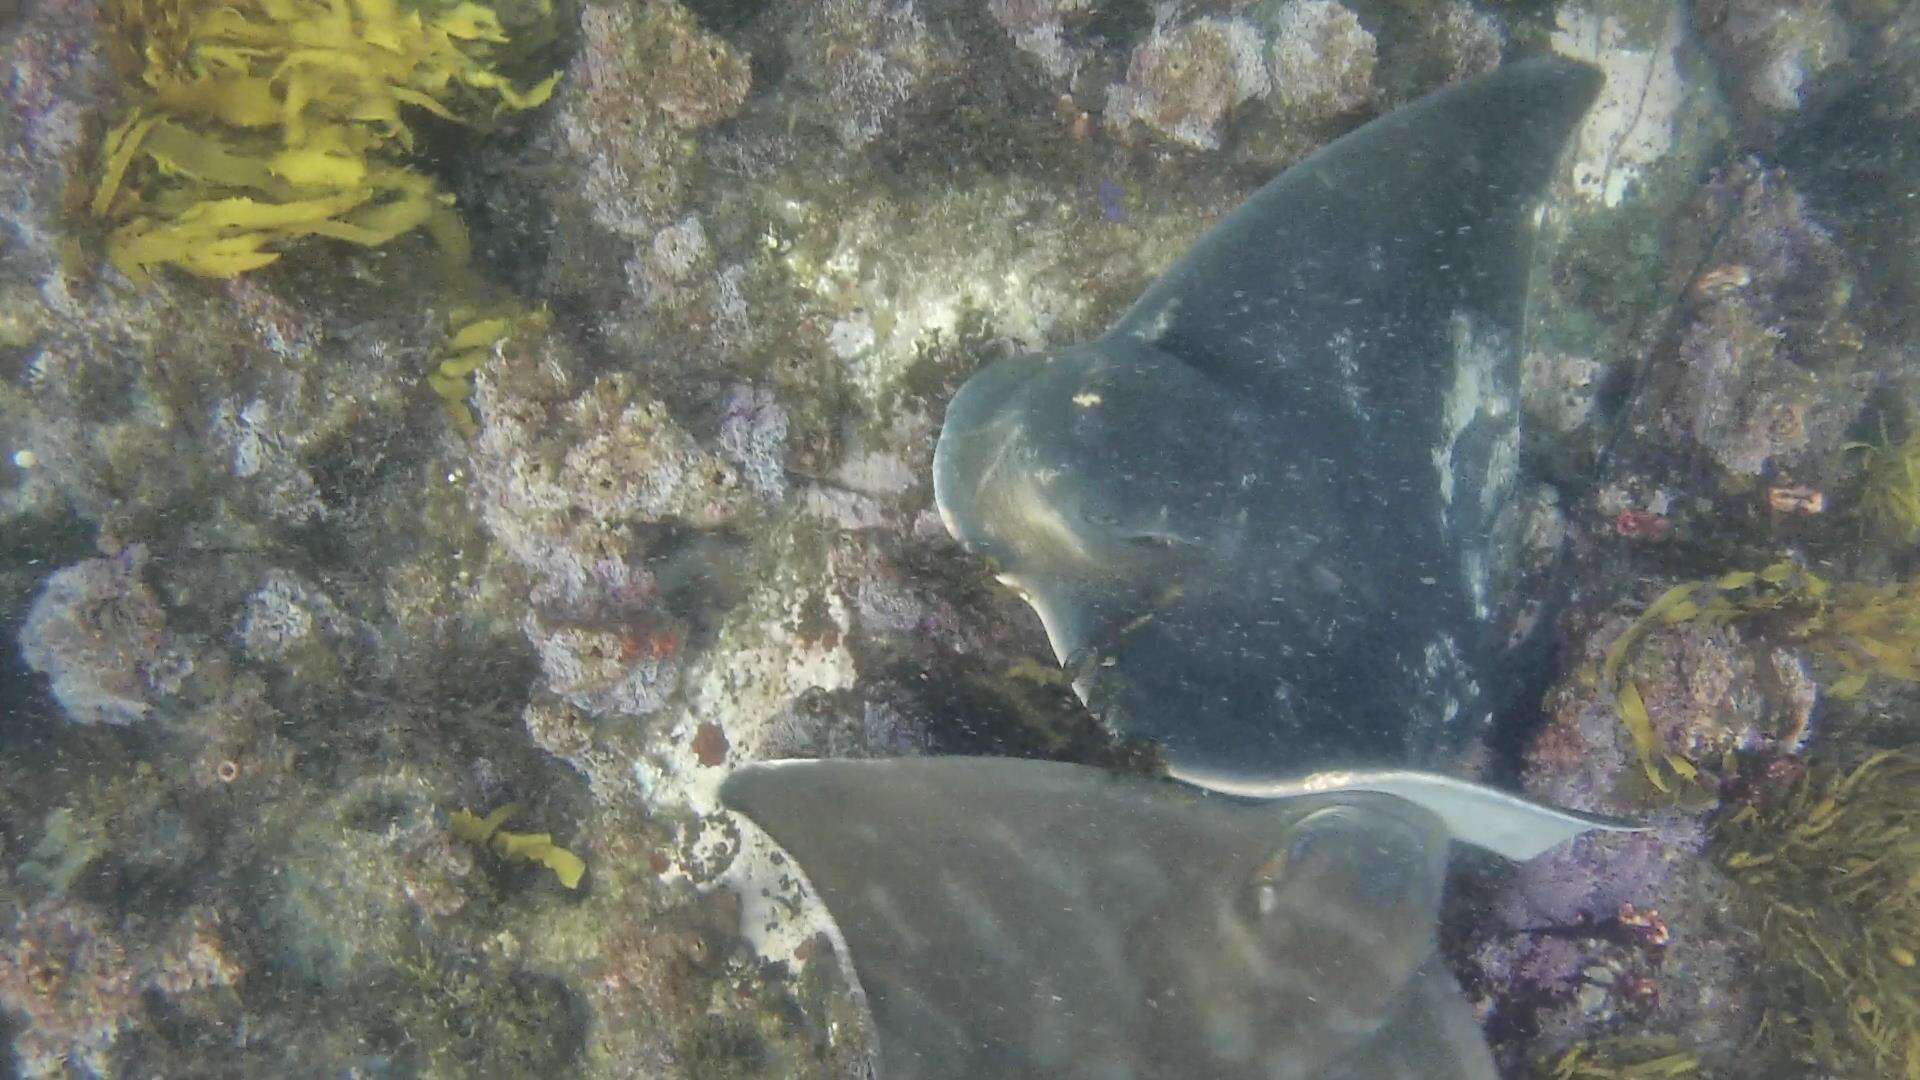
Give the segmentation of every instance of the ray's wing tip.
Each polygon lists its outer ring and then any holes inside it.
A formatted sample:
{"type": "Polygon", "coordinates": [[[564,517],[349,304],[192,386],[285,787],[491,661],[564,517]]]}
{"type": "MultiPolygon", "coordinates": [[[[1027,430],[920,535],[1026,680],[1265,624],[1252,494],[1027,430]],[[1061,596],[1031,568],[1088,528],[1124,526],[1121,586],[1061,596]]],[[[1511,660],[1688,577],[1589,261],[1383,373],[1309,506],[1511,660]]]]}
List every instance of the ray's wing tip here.
{"type": "Polygon", "coordinates": [[[1543,77],[1562,83],[1571,91],[1586,93],[1596,92],[1604,80],[1604,72],[1599,66],[1583,59],[1556,52],[1547,52],[1512,63],[1510,67],[1517,69],[1532,69],[1543,73],[1543,77]]]}
{"type": "Polygon", "coordinates": [[[1556,79],[1564,86],[1576,117],[1584,115],[1597,98],[1606,80],[1605,72],[1596,65],[1584,61],[1555,54],[1547,58],[1556,79]]]}
{"type": "Polygon", "coordinates": [[[760,808],[784,781],[791,781],[795,772],[817,762],[811,759],[776,759],[748,763],[736,769],[723,780],[717,793],[721,805],[727,809],[758,820],[760,808]]]}
{"type": "Polygon", "coordinates": [[[1593,105],[1606,81],[1606,75],[1601,68],[1584,60],[1556,53],[1545,53],[1507,64],[1485,77],[1482,84],[1490,97],[1506,98],[1518,102],[1524,111],[1542,119],[1550,119],[1556,129],[1571,130],[1593,105]]]}

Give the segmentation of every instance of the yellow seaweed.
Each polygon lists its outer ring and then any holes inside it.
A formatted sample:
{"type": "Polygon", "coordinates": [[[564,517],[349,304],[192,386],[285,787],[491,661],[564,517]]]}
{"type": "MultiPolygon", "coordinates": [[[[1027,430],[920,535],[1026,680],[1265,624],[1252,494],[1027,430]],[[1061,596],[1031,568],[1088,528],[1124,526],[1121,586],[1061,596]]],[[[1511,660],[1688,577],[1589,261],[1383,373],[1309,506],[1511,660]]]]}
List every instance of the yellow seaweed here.
{"type": "Polygon", "coordinates": [[[554,844],[549,833],[523,834],[500,831],[494,835],[493,846],[501,855],[540,863],[552,871],[563,886],[569,889],[576,889],[585,870],[585,862],[569,851],[554,844]]]}
{"type": "Polygon", "coordinates": [[[1554,1057],[1536,1062],[1534,1075],[1541,1080],[1666,1080],[1700,1075],[1700,1060],[1693,1052],[1672,1048],[1670,1040],[1620,1038],[1576,1044],[1554,1057]]]}
{"type": "Polygon", "coordinates": [[[1649,714],[1636,684],[1630,680],[1621,684],[1616,697],[1616,709],[1631,738],[1644,771],[1650,782],[1663,794],[1672,790],[1660,774],[1655,762],[1656,741],[1649,714]]]}
{"type": "Polygon", "coordinates": [[[533,108],[551,96],[557,73],[522,90],[497,69],[494,50],[508,41],[497,12],[478,3],[381,0],[107,0],[116,58],[141,93],[102,144],[99,177],[88,207],[111,226],[106,245],[111,263],[138,281],[166,264],[203,276],[230,277],[272,262],[284,248],[314,236],[375,247],[424,226],[457,266],[467,259],[465,234],[451,214],[450,199],[404,162],[414,142],[405,114],[411,108],[463,123],[480,115],[533,108]]]}
{"type": "Polygon", "coordinates": [[[458,839],[487,847],[502,857],[539,863],[553,872],[557,880],[568,890],[576,889],[586,869],[584,861],[570,851],[554,843],[549,833],[514,833],[501,828],[505,821],[520,809],[519,804],[509,803],[491,812],[483,818],[464,808],[449,814],[450,830],[458,839]]]}
{"type": "Polygon", "coordinates": [[[465,401],[472,387],[472,377],[492,356],[496,348],[516,334],[539,332],[547,326],[550,315],[543,309],[531,311],[509,308],[499,312],[456,311],[453,322],[456,327],[443,348],[443,354],[428,377],[429,384],[440,399],[450,419],[463,434],[472,435],[477,426],[465,401]]]}

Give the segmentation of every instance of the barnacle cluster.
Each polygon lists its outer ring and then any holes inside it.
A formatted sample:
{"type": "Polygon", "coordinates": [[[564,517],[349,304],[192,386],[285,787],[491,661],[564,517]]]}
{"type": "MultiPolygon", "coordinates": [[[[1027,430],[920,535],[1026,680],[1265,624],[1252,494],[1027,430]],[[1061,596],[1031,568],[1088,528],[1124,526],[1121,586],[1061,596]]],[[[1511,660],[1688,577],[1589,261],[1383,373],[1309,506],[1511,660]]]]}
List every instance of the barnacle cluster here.
{"type": "Polygon", "coordinates": [[[1847,700],[1859,694],[1873,677],[1920,683],[1920,577],[1883,584],[1847,583],[1836,585],[1798,563],[1782,560],[1757,571],[1734,571],[1713,580],[1678,583],[1660,596],[1609,646],[1598,674],[1603,689],[1614,696],[1616,712],[1631,736],[1640,762],[1650,781],[1663,792],[1670,788],[1663,771],[1691,780],[1697,770],[1681,757],[1661,751],[1638,686],[1623,674],[1626,662],[1645,635],[1658,626],[1692,622],[1716,628],[1736,622],[1759,622],[1772,640],[1805,646],[1838,666],[1840,674],[1826,689],[1834,697],[1847,700]]]}
{"type": "Polygon", "coordinates": [[[1861,1070],[1850,1074],[1920,1079],[1920,814],[1912,793],[1920,783],[1920,746],[1877,752],[1850,770],[1815,766],[1779,798],[1742,805],[1717,824],[1713,846],[1717,862],[1740,885],[1755,911],[1753,944],[1770,969],[1763,985],[1769,998],[1763,1029],[1772,1042],[1798,1057],[1832,1066],[1855,1065],[1861,1070]]]}
{"type": "Polygon", "coordinates": [[[165,264],[205,277],[228,278],[275,261],[288,245],[311,236],[376,247],[421,227],[429,231],[456,266],[466,262],[467,238],[448,195],[406,162],[416,140],[406,114],[412,111],[464,123],[483,113],[529,109],[547,100],[559,75],[519,89],[496,67],[496,50],[509,40],[495,9],[465,0],[108,0],[115,59],[135,99],[103,143],[99,178],[88,208],[111,225],[106,247],[112,264],[138,280],[165,264]]]}

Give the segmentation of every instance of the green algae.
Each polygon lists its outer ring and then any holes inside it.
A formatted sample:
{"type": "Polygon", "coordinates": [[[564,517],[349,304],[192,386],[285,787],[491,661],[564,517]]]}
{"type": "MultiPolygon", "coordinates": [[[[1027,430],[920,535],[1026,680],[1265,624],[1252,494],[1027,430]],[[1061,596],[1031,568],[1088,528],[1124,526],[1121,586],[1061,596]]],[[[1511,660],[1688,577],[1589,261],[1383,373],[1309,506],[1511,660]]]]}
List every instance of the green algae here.
{"type": "Polygon", "coordinates": [[[1861,485],[1855,511],[1874,532],[1897,543],[1906,544],[1920,538],[1920,430],[1916,430],[1896,445],[1883,435],[1878,442],[1853,442],[1844,449],[1860,454],[1862,468],[1861,485]]]}
{"type": "Polygon", "coordinates": [[[430,1075],[469,1076],[530,1076],[570,1074],[578,1066],[586,1045],[588,1023],[576,994],[558,977],[521,970],[507,970],[459,956],[430,955],[415,959],[399,958],[389,974],[368,986],[369,999],[390,1012],[390,1020],[404,1035],[406,1056],[423,1064],[430,1075]]]}
{"type": "Polygon", "coordinates": [[[1920,789],[1920,746],[1878,751],[1850,769],[1816,764],[1780,797],[1741,805],[1715,825],[1711,850],[1716,862],[1743,890],[1753,947],[1765,965],[1767,978],[1753,980],[1766,1002],[1760,1038],[1796,1061],[1815,1063],[1847,1075],[1875,1075],[1920,1080],[1920,816],[1913,792],[1920,789]]]}

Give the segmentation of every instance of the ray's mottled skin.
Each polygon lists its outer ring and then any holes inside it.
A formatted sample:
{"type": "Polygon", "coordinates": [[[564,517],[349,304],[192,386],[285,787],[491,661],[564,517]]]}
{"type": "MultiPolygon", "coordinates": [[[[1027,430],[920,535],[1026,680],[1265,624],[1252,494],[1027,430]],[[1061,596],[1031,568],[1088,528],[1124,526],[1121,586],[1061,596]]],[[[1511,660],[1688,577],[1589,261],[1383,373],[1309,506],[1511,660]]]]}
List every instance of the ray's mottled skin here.
{"type": "Polygon", "coordinates": [[[1444,764],[1516,687],[1508,618],[1518,426],[1517,357],[1533,204],[1600,81],[1590,67],[1552,58],[1515,64],[1365,125],[1274,180],[1209,232],[1098,341],[995,364],[974,376],[950,405],[935,459],[936,500],[951,532],[1031,602],[1082,698],[1117,731],[1158,741],[1176,781],[1113,776],[1083,766],[993,759],[770,763],[741,769],[722,786],[722,802],[757,822],[796,858],[838,924],[876,1021],[884,1080],[1065,1077],[1087,1080],[1493,1080],[1494,1064],[1472,1015],[1434,951],[1435,925],[1451,839],[1523,859],[1586,829],[1623,826],[1541,806],[1448,774],[1444,764]]]}

